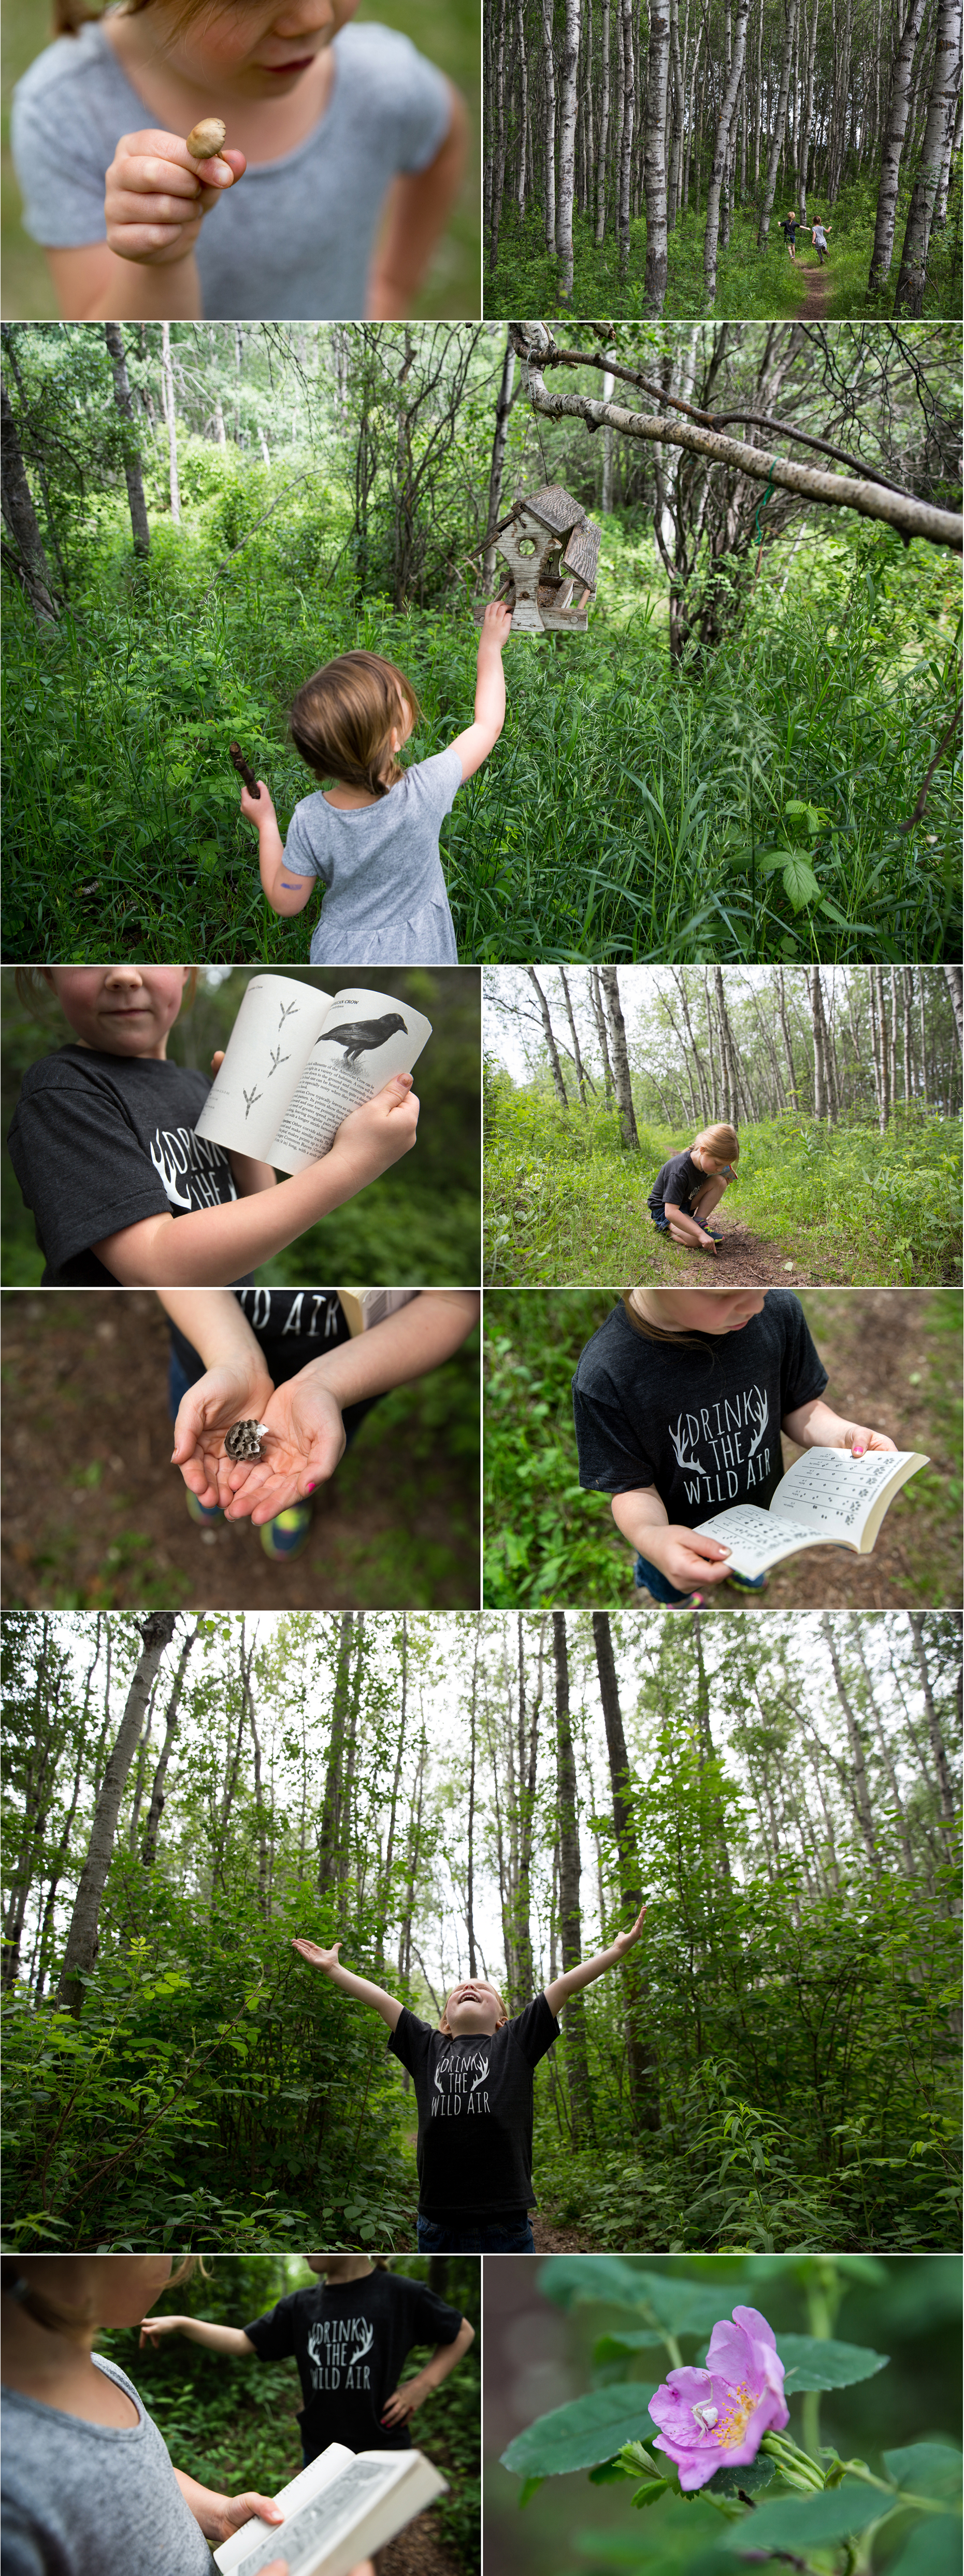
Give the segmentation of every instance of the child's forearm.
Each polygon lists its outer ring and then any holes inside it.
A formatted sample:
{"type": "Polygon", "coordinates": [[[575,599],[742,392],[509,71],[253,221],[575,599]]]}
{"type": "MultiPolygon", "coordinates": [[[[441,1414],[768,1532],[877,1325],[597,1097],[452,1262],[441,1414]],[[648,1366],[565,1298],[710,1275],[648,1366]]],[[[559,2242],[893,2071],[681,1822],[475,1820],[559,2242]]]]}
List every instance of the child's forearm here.
{"type": "Polygon", "coordinates": [[[146,1219],[91,1247],[123,1286],[221,1286],[287,1248],[305,1230],[352,1198],[361,1185],[355,1161],[349,1150],[340,1151],[337,1141],[327,1156],[269,1190],[176,1218],[166,1214],[146,1219]]]}
{"type": "Polygon", "coordinates": [[[367,318],[390,319],[408,316],[437,241],[445,225],[460,184],[465,157],[467,120],[460,94],[451,89],[452,118],[448,134],[432,162],[424,170],[398,177],[390,191],[384,232],[376,251],[366,296],[367,318]]]}
{"type": "Polygon", "coordinates": [[[611,1946],[588,1959],[555,1980],[545,1989],[545,1996],[553,2013],[557,2014],[569,1997],[618,1963],[623,1954],[618,1948],[611,1946]]]}
{"type": "Polygon", "coordinates": [[[406,1384],[445,1362],[460,1347],[478,1316],[480,1299],[476,1291],[427,1290],[370,1330],[308,1364],[304,1376],[315,1376],[342,1408],[406,1384]]]}
{"type": "Polygon", "coordinates": [[[315,878],[293,875],[285,869],[284,848],[276,819],[272,814],[258,828],[259,854],[259,870],[263,891],[271,907],[282,917],[291,917],[303,909],[310,897],[315,883],[315,878]]]}
{"type": "Polygon", "coordinates": [[[358,1976],[338,1962],[322,1970],[339,1989],[377,2012],[393,2030],[404,2008],[401,2002],[371,1981],[358,1976]]]}
{"type": "Polygon", "coordinates": [[[504,725],[506,701],[505,678],[501,649],[494,645],[488,646],[483,643],[479,649],[474,707],[474,722],[492,736],[493,743],[504,725]]]}
{"type": "Polygon", "coordinates": [[[171,1321],[202,1359],[207,1371],[224,1365],[238,1365],[243,1369],[264,1368],[263,1354],[246,1316],[233,1293],[229,1289],[217,1287],[197,1289],[162,1289],[158,1291],[159,1302],[171,1321]]]}
{"type": "Polygon", "coordinates": [[[199,275],[193,251],[182,260],[158,266],[119,257],[105,241],[78,249],[55,249],[46,254],[60,309],[66,320],[198,320],[202,315],[202,304],[199,275]]]}
{"type": "Polygon", "coordinates": [[[839,1416],[819,1397],[783,1418],[782,1429],[790,1439],[803,1448],[826,1447],[845,1449],[859,1457],[868,1446],[877,1451],[894,1450],[896,1445],[890,1437],[858,1423],[852,1417],[846,1418],[839,1416]]]}
{"type": "Polygon", "coordinates": [[[469,2321],[463,2316],[458,2334],[452,2342],[437,2346],[430,2359],[419,2374],[420,2379],[430,2388],[442,2384],[475,2340],[474,2329],[469,2321]]]}
{"type": "MultiPolygon", "coordinates": [[[[224,2324],[184,2315],[170,2321],[188,2339],[204,2348],[237,2358],[253,2357],[255,2348],[243,2330],[224,2324]]],[[[167,2325],[169,2320],[165,2318],[154,2322],[167,2325]]]]}

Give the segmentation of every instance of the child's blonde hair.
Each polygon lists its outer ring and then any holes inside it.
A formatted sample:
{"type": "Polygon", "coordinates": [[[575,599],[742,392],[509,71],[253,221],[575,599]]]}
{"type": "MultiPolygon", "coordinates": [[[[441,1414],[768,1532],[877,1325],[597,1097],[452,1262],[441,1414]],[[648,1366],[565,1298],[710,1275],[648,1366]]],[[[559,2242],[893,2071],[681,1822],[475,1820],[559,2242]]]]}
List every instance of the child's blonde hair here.
{"type": "Polygon", "coordinates": [[[296,694],[290,713],[291,735],[302,757],[316,774],[382,797],[403,774],[400,764],[391,756],[391,736],[405,707],[415,727],[422,711],[410,681],[398,667],[368,650],[349,651],[315,672],[296,694]]]}
{"type": "MultiPolygon", "coordinates": [[[[490,1980],[485,1978],[477,1981],[495,1995],[500,2007],[500,2019],[496,2026],[501,2027],[507,2022],[508,2016],[504,2002],[499,1991],[490,1980]]],[[[442,2032],[452,2036],[447,2017],[447,2006],[439,2021],[438,2028],[442,2032]]]]}
{"type": "Polygon", "coordinates": [[[739,1141],[735,1127],[726,1123],[718,1123],[709,1126],[698,1132],[693,1141],[694,1146],[706,1148],[717,1159],[730,1160],[739,1154],[739,1141]]]}

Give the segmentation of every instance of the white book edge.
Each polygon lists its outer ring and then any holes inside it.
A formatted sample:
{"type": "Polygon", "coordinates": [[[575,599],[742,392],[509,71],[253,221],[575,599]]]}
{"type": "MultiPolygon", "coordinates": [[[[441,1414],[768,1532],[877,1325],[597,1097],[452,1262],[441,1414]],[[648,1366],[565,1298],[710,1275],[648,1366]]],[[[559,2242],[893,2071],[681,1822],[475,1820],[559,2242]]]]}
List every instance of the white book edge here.
{"type": "Polygon", "coordinates": [[[290,2576],[348,2576],[359,2560],[381,2547],[448,2488],[445,2479],[419,2450],[391,2453],[373,2450],[356,2453],[334,2443],[277,2494],[275,2499],[286,2517],[281,2525],[269,2525],[255,2516],[213,2552],[222,2576],[232,2576],[261,2541],[272,2540],[272,2556],[289,2559],[290,2576]],[[391,2473],[389,2485],[332,2544],[307,2558],[285,2550],[285,2529],[294,2530],[299,2512],[356,2460],[372,2460],[391,2473]]]}

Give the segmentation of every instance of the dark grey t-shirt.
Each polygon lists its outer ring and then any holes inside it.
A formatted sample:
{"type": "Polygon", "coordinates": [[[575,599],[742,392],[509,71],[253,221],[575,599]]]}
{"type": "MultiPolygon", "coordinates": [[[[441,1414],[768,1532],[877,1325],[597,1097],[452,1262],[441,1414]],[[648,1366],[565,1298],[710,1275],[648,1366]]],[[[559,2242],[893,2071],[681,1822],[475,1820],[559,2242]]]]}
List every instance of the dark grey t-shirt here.
{"type": "Polygon", "coordinates": [[[208,1075],[166,1061],[127,1059],[70,1044],[27,1069],[7,1141],[24,1200],[34,1213],[37,1240],[46,1257],[43,1285],[117,1285],[113,1275],[90,1249],[91,1245],[154,1214],[177,1215],[231,1202],[237,1194],[228,1156],[220,1146],[194,1134],[195,1123],[212,1087],[208,1075]]]}
{"type": "Polygon", "coordinates": [[[687,1149],[667,1160],[662,1167],[649,1193],[647,1204],[659,1214],[667,1203],[689,1212],[693,1201],[706,1185],[709,1176],[696,1165],[691,1150],[687,1149]]]}
{"type": "Polygon", "coordinates": [[[408,2450],[411,2446],[408,2424],[388,2426],[381,2421],[384,2410],[397,2385],[406,2358],[414,2343],[443,2344],[454,2342],[461,2328],[461,2312],[408,2276],[376,2272],[346,2283],[322,2281],[282,2298],[270,2311],[243,2329],[261,2360],[272,2361],[293,2356],[297,2362],[305,2406],[299,2418],[306,2457],[311,2460],[333,2441],[355,2450],[408,2450]]]}
{"type": "Polygon", "coordinates": [[[285,868],[295,876],[319,875],[327,888],[309,952],[313,963],[391,964],[457,964],[457,948],[439,853],[439,829],[462,782],[461,757],[450,748],[408,768],[387,794],[373,805],[352,809],[335,808],[320,790],[299,803],[292,816],[284,848],[285,868]]]}
{"type": "Polygon", "coordinates": [[[620,1302],[582,1351],[572,1383],[581,1486],[613,1493],[654,1487],[674,1526],[695,1527],[715,1508],[748,1501],[766,1510],[782,1477],[781,1418],[822,1394],[828,1380],[797,1298],[791,1292],[770,1290],[762,1310],[740,1330],[719,1336],[702,1334],[680,1346],[652,1342],[634,1330],[620,1302]]]}
{"type": "Polygon", "coordinates": [[[524,2210],[535,2198],[531,2179],[534,2068],[559,2036],[559,2024],[542,1993],[528,2007],[492,2034],[451,2037],[404,2009],[387,2045],[412,2075],[418,2108],[419,2214],[446,2224],[454,2214],[490,2218],[501,2212],[524,2210]]]}
{"type": "MultiPolygon", "coordinates": [[[[369,23],[345,26],[332,42],[335,78],[326,113],[299,147],[281,159],[251,167],[206,215],[196,253],[205,317],[348,319],[363,315],[374,239],[385,194],[396,174],[421,171],[435,158],[450,127],[451,101],[445,78],[403,35],[369,23]]],[[[27,232],[44,246],[79,247],[105,240],[104,183],[119,138],[126,133],[157,128],[158,122],[128,80],[101,25],[92,23],[48,46],[31,65],[14,92],[11,137],[27,232]]]]}
{"type": "Polygon", "coordinates": [[[139,2422],[127,2430],[96,2424],[62,2412],[5,2387],[2,2393],[2,2465],[0,2469],[0,2536],[3,2576],[213,2576],[209,2548],[181,2493],[163,2438],[129,2379],[116,2365],[95,2354],[94,2362],[137,2406],[139,2422]]]}

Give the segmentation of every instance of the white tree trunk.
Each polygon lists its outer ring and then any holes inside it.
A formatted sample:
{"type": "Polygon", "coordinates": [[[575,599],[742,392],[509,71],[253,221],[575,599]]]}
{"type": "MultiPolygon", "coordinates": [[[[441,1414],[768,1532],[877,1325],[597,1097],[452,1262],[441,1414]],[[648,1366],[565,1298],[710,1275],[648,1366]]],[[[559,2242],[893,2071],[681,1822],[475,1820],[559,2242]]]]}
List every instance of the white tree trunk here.
{"type": "Polygon", "coordinates": [[[106,1769],[94,1813],[87,1856],[79,1880],[57,1995],[57,2005],[79,2018],[83,2000],[83,1976],[91,1971],[96,1956],[100,1908],[114,1845],[121,1801],[160,1660],[173,1635],[177,1621],[177,1612],[152,1612],[141,1623],[142,1648],[130,1684],[126,1705],[106,1769]]]}
{"type": "Polygon", "coordinates": [[[708,191],[706,224],[704,242],[704,278],[707,300],[712,305],[716,290],[720,200],[730,147],[731,131],[744,68],[750,0],[737,0],[730,71],[721,106],[708,191]]]}

